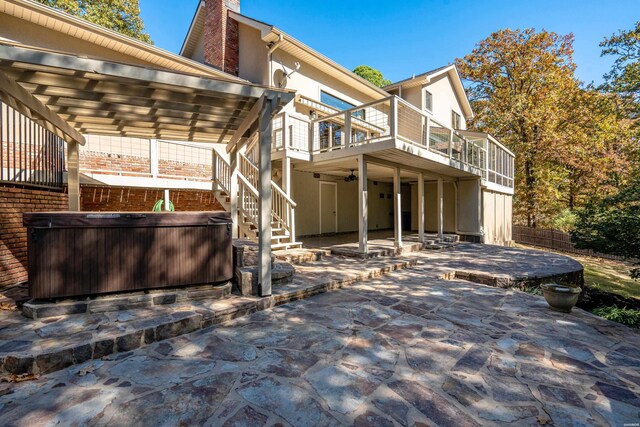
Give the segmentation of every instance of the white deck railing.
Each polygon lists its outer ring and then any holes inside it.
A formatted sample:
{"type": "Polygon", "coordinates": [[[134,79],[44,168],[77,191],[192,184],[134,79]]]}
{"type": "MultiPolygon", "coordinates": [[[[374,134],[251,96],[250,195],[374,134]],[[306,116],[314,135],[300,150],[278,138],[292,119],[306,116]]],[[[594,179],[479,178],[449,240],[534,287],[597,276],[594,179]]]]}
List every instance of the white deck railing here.
{"type": "Polygon", "coordinates": [[[301,152],[309,152],[309,131],[310,121],[306,119],[286,113],[280,113],[273,118],[272,125],[272,145],[273,151],[280,151],[286,149],[301,152]]]}
{"type": "Polygon", "coordinates": [[[396,96],[392,96],[335,113],[322,116],[310,122],[311,130],[310,153],[315,154],[330,152],[336,150],[344,150],[347,155],[349,148],[391,140],[399,140],[418,146],[438,155],[449,165],[475,173],[483,178],[508,187],[513,187],[513,155],[500,145],[486,138],[468,138],[460,131],[454,129],[438,121],[426,112],[422,111],[406,101],[396,96]]]}

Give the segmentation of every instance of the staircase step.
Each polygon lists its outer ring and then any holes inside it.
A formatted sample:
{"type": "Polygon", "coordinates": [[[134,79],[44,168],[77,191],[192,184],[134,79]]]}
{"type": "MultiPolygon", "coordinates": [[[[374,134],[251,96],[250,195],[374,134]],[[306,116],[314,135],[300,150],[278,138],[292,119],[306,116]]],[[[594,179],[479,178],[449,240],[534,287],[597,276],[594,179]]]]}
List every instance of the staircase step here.
{"type": "Polygon", "coordinates": [[[303,244],[302,242],[288,242],[286,243],[276,243],[271,245],[272,250],[291,249],[298,248],[302,248],[303,244]]]}
{"type": "MultiPolygon", "coordinates": [[[[253,295],[259,295],[258,276],[258,266],[248,266],[246,267],[239,267],[236,271],[236,283],[234,283],[234,292],[244,296],[253,295]]],[[[295,269],[289,262],[277,261],[272,265],[271,279],[274,286],[287,284],[292,282],[295,269]]]]}
{"type": "Polygon", "coordinates": [[[327,256],[331,255],[331,250],[315,249],[294,248],[290,248],[285,250],[280,250],[274,253],[277,259],[288,262],[295,265],[304,263],[321,261],[327,256]]]}

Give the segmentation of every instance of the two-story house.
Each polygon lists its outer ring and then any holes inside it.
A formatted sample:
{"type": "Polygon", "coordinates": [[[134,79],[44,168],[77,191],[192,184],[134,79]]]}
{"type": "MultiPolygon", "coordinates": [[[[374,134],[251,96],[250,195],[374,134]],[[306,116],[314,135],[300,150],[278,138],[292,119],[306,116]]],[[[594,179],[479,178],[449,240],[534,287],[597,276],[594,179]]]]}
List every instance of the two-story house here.
{"type": "MultiPolygon", "coordinates": [[[[490,135],[467,130],[466,121],[474,115],[455,65],[448,65],[398,82],[384,88],[378,88],[276,27],[241,14],[239,1],[201,0],[198,6],[180,53],[184,56],[258,84],[294,90],[297,96],[273,121],[273,143],[274,179],[295,203],[295,234],[299,236],[332,233],[359,232],[360,249],[366,250],[367,230],[394,229],[396,242],[401,243],[403,230],[436,233],[441,239],[444,233],[456,234],[467,240],[504,244],[511,241],[511,210],[513,190],[513,154],[490,135]]],[[[252,145],[242,156],[252,159],[252,145]]]]}
{"type": "Polygon", "coordinates": [[[0,195],[6,203],[0,215],[5,226],[0,237],[0,265],[9,284],[26,278],[26,236],[21,224],[21,212],[50,209],[101,211],[149,211],[159,199],[170,198],[177,210],[229,210],[236,224],[235,235],[258,240],[260,225],[270,222],[271,229],[261,235],[274,249],[300,246],[300,236],[351,233],[366,252],[369,230],[392,230],[397,244],[401,245],[403,231],[434,239],[454,234],[468,240],[505,244],[511,241],[511,201],[513,193],[513,154],[491,136],[467,130],[466,122],[473,114],[455,66],[446,66],[380,89],[277,28],[241,14],[237,0],[206,0],[199,3],[179,56],[29,0],[1,0],[0,5],[0,195]],[[269,183],[261,173],[258,134],[271,141],[269,183]],[[257,101],[266,94],[277,98],[274,120],[258,119],[257,101]],[[260,210],[265,194],[271,194],[271,213],[260,210]],[[270,124],[257,132],[257,122],[270,124]]]}

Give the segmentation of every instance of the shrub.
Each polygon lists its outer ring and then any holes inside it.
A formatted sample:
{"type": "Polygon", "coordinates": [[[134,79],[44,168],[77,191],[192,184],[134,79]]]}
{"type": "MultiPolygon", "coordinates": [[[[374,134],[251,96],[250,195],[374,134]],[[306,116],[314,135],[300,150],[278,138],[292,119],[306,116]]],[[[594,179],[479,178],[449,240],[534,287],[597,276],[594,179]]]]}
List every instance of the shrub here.
{"type": "Polygon", "coordinates": [[[603,318],[620,323],[633,328],[640,328],[640,310],[622,308],[618,308],[614,306],[609,306],[605,307],[600,307],[593,310],[592,313],[603,318]]]}
{"type": "Polygon", "coordinates": [[[572,210],[568,209],[563,209],[553,220],[553,227],[564,232],[572,232],[575,226],[577,219],[577,215],[572,210]]]}

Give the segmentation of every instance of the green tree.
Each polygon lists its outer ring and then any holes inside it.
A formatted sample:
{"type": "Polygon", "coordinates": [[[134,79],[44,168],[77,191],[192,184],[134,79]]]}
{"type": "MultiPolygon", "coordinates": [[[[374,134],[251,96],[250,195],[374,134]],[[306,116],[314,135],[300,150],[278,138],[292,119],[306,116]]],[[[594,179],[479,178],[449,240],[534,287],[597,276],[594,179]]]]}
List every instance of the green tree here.
{"type": "Polygon", "coordinates": [[[583,204],[594,195],[600,195],[624,165],[625,127],[614,112],[610,99],[591,88],[583,88],[574,75],[575,67],[573,60],[573,35],[561,35],[545,31],[537,32],[533,29],[517,30],[506,29],[494,33],[480,42],[470,54],[456,61],[459,71],[468,84],[468,93],[476,115],[470,124],[477,129],[490,133],[507,145],[516,155],[514,220],[532,226],[552,226],[555,218],[567,208],[571,210],[583,204]]]}
{"type": "Polygon", "coordinates": [[[389,80],[384,78],[383,74],[378,70],[371,67],[367,65],[358,65],[353,71],[354,73],[377,86],[382,87],[390,85],[392,82],[389,80]]]}
{"type": "MultiPolygon", "coordinates": [[[[588,205],[578,213],[575,229],[572,233],[572,239],[578,248],[591,249],[596,251],[620,256],[630,259],[640,260],[640,174],[636,174],[633,179],[616,194],[588,205]]],[[[632,277],[636,279],[640,278],[640,269],[635,268],[630,271],[632,277]]]]}
{"type": "MultiPolygon", "coordinates": [[[[619,192],[603,199],[592,201],[582,210],[578,212],[575,229],[572,234],[572,238],[578,247],[621,256],[640,261],[640,157],[637,142],[640,135],[640,21],[633,29],[619,32],[604,40],[600,45],[603,49],[602,55],[612,55],[616,57],[611,71],[605,75],[605,84],[600,88],[612,94],[609,99],[616,103],[616,111],[623,121],[627,121],[631,130],[629,137],[633,172],[627,183],[622,185],[619,192]]],[[[640,268],[633,268],[630,275],[636,279],[640,279],[640,268]]]]}
{"type": "Polygon", "coordinates": [[[623,101],[624,112],[632,119],[637,122],[640,120],[640,21],[638,21],[633,29],[619,32],[604,40],[600,45],[603,49],[602,56],[611,55],[615,57],[615,61],[610,72],[605,75],[605,82],[603,89],[620,95],[623,101]]]}
{"type": "Polygon", "coordinates": [[[87,20],[93,23],[148,43],[152,43],[150,37],[144,30],[144,24],[140,16],[139,0],[37,0],[41,3],[87,20]]]}

